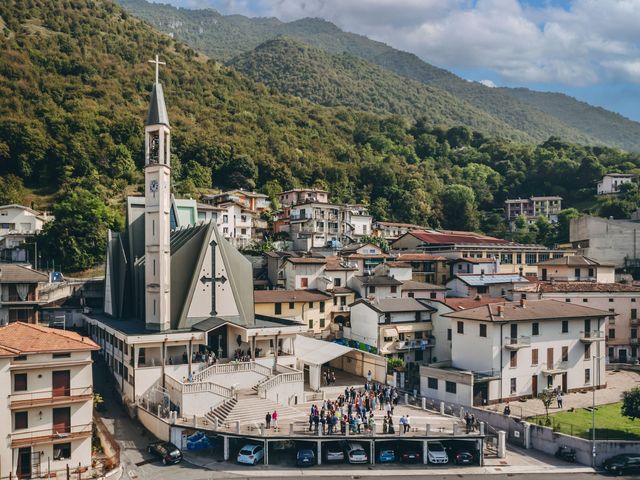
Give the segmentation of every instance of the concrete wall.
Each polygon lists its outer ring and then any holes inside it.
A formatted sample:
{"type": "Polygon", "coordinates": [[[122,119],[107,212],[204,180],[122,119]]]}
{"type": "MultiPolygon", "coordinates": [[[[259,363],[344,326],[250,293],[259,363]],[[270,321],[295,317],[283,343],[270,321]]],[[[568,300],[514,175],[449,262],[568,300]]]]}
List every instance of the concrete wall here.
{"type": "Polygon", "coordinates": [[[351,322],[350,337],[345,337],[376,347],[378,346],[378,320],[379,314],[369,307],[362,303],[359,303],[351,307],[351,322]]]}
{"type": "Polygon", "coordinates": [[[266,398],[280,404],[287,405],[293,405],[304,402],[304,381],[299,382],[283,383],[271,388],[266,391],[266,398]]]}
{"type": "Polygon", "coordinates": [[[583,216],[570,221],[570,241],[578,247],[578,253],[604,263],[612,263],[618,267],[623,266],[625,257],[636,258],[640,255],[640,223],[623,220],[610,220],[602,218],[589,216],[583,216]]]}
{"type": "Polygon", "coordinates": [[[165,441],[169,441],[170,437],[170,424],[161,419],[138,406],[137,413],[138,418],[144,427],[159,439],[165,441]]]}

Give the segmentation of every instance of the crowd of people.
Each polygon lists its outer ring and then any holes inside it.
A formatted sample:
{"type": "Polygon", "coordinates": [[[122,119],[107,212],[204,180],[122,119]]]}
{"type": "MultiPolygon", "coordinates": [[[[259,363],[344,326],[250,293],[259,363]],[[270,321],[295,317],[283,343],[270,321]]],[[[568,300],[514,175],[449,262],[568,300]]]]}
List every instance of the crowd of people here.
{"type": "MultiPolygon", "coordinates": [[[[313,404],[310,409],[309,416],[309,431],[323,435],[340,434],[347,434],[347,427],[350,433],[354,434],[371,432],[375,431],[377,418],[382,418],[383,433],[395,434],[395,428],[393,420],[393,413],[398,401],[398,393],[395,387],[387,386],[377,383],[371,382],[371,372],[368,373],[367,380],[362,389],[357,390],[353,387],[346,387],[343,394],[339,395],[335,400],[324,400],[320,406],[313,404]],[[376,411],[380,412],[378,417],[376,417],[376,411]]],[[[410,427],[408,414],[399,421],[404,432],[409,431],[410,427]]],[[[328,384],[335,383],[335,373],[328,371],[323,375],[328,384]]]]}

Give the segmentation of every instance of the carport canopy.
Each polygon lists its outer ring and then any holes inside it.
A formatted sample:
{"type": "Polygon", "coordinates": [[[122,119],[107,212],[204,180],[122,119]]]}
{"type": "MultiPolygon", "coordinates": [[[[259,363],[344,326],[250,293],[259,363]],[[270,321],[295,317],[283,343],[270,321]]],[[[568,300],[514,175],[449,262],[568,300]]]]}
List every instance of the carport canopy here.
{"type": "Polygon", "coordinates": [[[309,382],[311,390],[318,391],[321,385],[321,369],[323,365],[341,357],[347,357],[353,360],[349,362],[354,370],[348,372],[365,378],[368,370],[372,371],[373,380],[384,382],[384,376],[386,372],[386,360],[380,356],[354,348],[335,343],[297,335],[294,342],[295,355],[299,363],[309,366],[309,382]]]}

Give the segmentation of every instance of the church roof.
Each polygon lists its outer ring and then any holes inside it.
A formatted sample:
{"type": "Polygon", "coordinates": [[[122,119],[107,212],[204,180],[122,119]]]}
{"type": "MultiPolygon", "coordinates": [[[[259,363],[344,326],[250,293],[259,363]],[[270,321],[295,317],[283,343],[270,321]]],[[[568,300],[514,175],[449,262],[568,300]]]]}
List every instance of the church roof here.
{"type": "Polygon", "coordinates": [[[151,95],[151,98],[145,124],[146,126],[163,124],[167,126],[170,126],[164,98],[163,89],[161,83],[154,83],[151,95]]]}

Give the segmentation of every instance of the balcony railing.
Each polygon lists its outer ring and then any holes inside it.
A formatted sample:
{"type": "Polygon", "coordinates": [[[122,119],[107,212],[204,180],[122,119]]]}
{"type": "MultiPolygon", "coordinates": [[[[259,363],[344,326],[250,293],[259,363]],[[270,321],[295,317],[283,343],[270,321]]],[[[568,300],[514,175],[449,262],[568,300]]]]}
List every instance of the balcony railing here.
{"type": "Polygon", "coordinates": [[[68,426],[62,429],[58,429],[50,428],[38,430],[29,430],[22,432],[11,433],[11,448],[17,448],[23,446],[49,444],[63,439],[70,440],[81,438],[87,438],[91,436],[92,432],[92,423],[82,425],[68,426]]]}
{"type": "Polygon", "coordinates": [[[504,345],[505,349],[510,350],[518,350],[522,348],[530,347],[531,343],[531,337],[525,336],[521,336],[517,337],[505,337],[504,341],[504,345]]]}
{"type": "Polygon", "coordinates": [[[633,327],[637,327],[639,323],[639,320],[636,318],[632,318],[630,321],[630,325],[633,327]]]}
{"type": "Polygon", "coordinates": [[[87,401],[93,399],[93,391],[92,387],[82,387],[80,388],[69,388],[62,391],[47,390],[34,392],[15,393],[10,395],[10,409],[30,407],[63,404],[87,401]]]}
{"type": "Polygon", "coordinates": [[[542,369],[543,373],[549,375],[558,374],[566,372],[568,368],[568,361],[558,361],[550,365],[548,364],[542,369]]]}
{"type": "Polygon", "coordinates": [[[630,344],[633,345],[638,345],[638,338],[630,338],[630,344]]]}
{"type": "Polygon", "coordinates": [[[473,371],[474,382],[477,383],[489,381],[500,377],[501,373],[500,370],[495,370],[491,370],[483,371],[473,371]]]}
{"type": "Polygon", "coordinates": [[[423,339],[403,340],[396,340],[395,345],[394,344],[396,350],[404,350],[417,349],[428,348],[435,346],[435,337],[428,337],[423,339]]]}
{"type": "Polygon", "coordinates": [[[604,341],[605,337],[604,333],[598,330],[594,331],[580,331],[580,341],[584,343],[589,343],[597,341],[604,341]]]}

